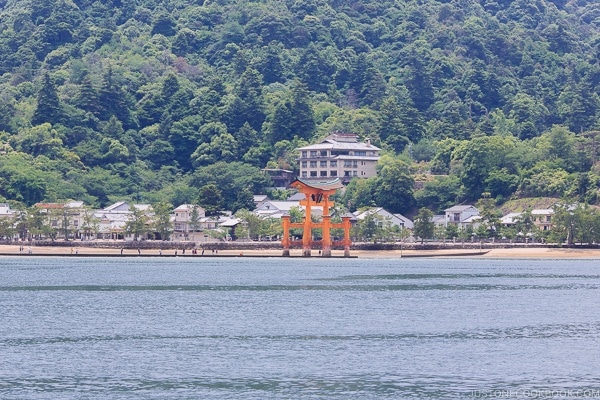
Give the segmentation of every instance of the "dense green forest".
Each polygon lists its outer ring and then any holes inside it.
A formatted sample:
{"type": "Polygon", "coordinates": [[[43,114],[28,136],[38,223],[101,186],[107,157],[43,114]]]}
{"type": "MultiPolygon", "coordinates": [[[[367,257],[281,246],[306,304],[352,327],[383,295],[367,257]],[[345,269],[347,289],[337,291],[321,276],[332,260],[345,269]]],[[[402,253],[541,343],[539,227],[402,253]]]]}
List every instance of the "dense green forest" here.
{"type": "Polygon", "coordinates": [[[339,130],[366,136],[385,151],[378,177],[351,183],[341,201],[351,209],[370,204],[385,206],[392,211],[410,213],[423,205],[437,211],[457,202],[478,200],[485,193],[500,202],[513,197],[566,196],[593,204],[600,202],[598,153],[600,121],[600,3],[595,0],[247,0],[106,0],[0,0],[0,198],[27,206],[42,200],[77,199],[98,207],[123,198],[145,202],[193,203],[220,200],[215,206],[235,210],[252,206],[251,194],[263,192],[271,183],[259,170],[267,166],[296,169],[294,149],[339,130]],[[415,180],[424,180],[423,188],[415,189],[415,180]]]}

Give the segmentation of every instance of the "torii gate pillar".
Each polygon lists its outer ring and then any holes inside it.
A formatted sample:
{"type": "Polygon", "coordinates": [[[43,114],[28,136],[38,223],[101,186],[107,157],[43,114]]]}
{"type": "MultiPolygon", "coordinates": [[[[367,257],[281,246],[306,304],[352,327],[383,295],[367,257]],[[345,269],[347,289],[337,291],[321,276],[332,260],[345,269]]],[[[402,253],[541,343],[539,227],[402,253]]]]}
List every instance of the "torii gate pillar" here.
{"type": "Polygon", "coordinates": [[[343,218],[343,222],[338,224],[331,222],[330,209],[334,206],[334,202],[329,199],[337,190],[343,186],[338,179],[328,182],[309,182],[298,179],[290,184],[304,194],[305,198],[299,204],[305,207],[305,214],[304,221],[300,223],[292,223],[289,216],[282,217],[283,235],[282,241],[283,251],[283,256],[289,256],[289,251],[291,243],[289,236],[289,232],[290,228],[303,228],[302,247],[302,255],[306,257],[311,256],[312,242],[312,229],[322,229],[322,244],[321,255],[324,257],[331,257],[331,253],[332,241],[330,232],[332,228],[340,228],[344,229],[344,255],[349,257],[350,237],[350,222],[349,218],[343,218]],[[312,207],[322,207],[322,222],[312,222],[312,207]]]}

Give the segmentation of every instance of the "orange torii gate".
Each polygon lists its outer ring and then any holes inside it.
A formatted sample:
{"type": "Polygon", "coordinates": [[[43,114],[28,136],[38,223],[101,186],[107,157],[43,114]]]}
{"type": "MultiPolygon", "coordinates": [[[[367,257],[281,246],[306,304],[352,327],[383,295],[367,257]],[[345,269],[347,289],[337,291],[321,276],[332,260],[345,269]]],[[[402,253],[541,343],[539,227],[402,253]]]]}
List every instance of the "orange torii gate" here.
{"type": "Polygon", "coordinates": [[[302,247],[303,251],[302,255],[307,257],[311,255],[311,248],[313,243],[312,236],[312,229],[322,229],[322,257],[331,257],[331,248],[333,243],[331,239],[330,229],[335,228],[340,228],[344,230],[344,240],[334,243],[343,245],[344,249],[344,257],[350,257],[349,250],[351,244],[350,235],[350,217],[346,216],[342,217],[342,223],[332,223],[329,212],[335,203],[329,199],[336,191],[343,186],[339,179],[327,182],[309,182],[298,179],[290,185],[296,188],[305,195],[305,199],[300,201],[300,205],[305,206],[305,214],[304,221],[299,223],[292,223],[289,215],[282,217],[283,233],[282,243],[283,249],[283,256],[289,256],[292,243],[289,236],[289,232],[291,228],[303,228],[302,247]],[[313,222],[311,217],[312,213],[311,207],[322,207],[322,222],[313,222]]]}

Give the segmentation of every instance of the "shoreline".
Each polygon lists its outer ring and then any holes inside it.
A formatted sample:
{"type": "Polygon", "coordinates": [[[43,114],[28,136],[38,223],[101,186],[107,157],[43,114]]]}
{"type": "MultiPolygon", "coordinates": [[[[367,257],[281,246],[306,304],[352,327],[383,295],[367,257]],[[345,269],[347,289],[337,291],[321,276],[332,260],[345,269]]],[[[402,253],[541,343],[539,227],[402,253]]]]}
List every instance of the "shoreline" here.
{"type": "MultiPolygon", "coordinates": [[[[459,257],[489,259],[600,259],[600,249],[564,248],[548,248],[544,247],[526,248],[504,248],[484,249],[479,251],[472,249],[411,250],[350,250],[350,259],[378,259],[427,258],[459,257]]],[[[191,258],[214,257],[273,257],[288,258],[282,256],[282,249],[206,250],[202,253],[193,254],[190,250],[184,251],[180,249],[176,251],[172,249],[167,250],[153,249],[132,249],[85,247],[35,246],[23,246],[22,252],[19,245],[0,245],[0,256],[26,256],[101,257],[178,257],[191,258]]],[[[302,249],[291,249],[289,258],[302,258],[302,249]]],[[[332,250],[332,258],[345,258],[342,250],[332,250]]],[[[321,258],[318,250],[313,250],[311,258],[321,258]]]]}

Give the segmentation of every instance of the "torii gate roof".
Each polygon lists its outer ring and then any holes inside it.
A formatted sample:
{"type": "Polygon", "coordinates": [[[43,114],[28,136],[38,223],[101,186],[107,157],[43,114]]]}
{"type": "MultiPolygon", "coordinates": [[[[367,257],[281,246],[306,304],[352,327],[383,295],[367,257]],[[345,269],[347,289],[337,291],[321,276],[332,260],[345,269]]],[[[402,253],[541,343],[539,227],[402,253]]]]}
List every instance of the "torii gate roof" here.
{"type": "Polygon", "coordinates": [[[292,181],[291,186],[300,189],[304,187],[325,191],[333,191],[344,187],[339,178],[337,178],[331,181],[313,181],[303,180],[298,178],[293,182],[292,181]]]}

